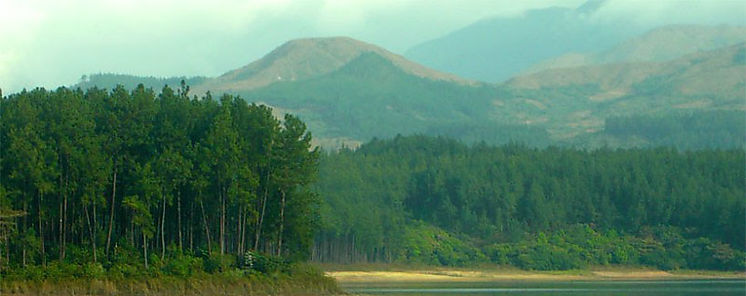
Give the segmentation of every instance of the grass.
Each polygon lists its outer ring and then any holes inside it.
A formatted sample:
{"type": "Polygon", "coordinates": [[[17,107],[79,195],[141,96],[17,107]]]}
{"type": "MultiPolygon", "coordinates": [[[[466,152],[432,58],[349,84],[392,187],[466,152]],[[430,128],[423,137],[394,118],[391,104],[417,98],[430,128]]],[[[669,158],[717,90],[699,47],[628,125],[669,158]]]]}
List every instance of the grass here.
{"type": "Polygon", "coordinates": [[[246,276],[228,273],[218,274],[202,274],[186,278],[166,276],[142,279],[123,279],[119,280],[105,279],[81,279],[77,278],[34,280],[0,280],[0,295],[58,295],[62,296],[73,295],[141,295],[164,296],[177,295],[181,296],[202,295],[334,295],[342,293],[334,279],[320,273],[298,272],[300,273],[270,275],[254,274],[246,276]]]}

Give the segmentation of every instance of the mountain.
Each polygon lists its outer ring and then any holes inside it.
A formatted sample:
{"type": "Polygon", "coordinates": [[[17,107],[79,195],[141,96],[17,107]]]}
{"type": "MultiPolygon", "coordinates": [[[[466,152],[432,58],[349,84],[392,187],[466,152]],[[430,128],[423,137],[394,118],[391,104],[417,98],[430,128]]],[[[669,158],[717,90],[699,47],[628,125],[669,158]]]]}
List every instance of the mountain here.
{"type": "MultiPolygon", "coordinates": [[[[356,146],[373,138],[388,138],[400,134],[419,134],[450,137],[470,143],[483,141],[490,144],[518,142],[534,146],[558,145],[601,146],[634,146],[667,145],[696,149],[706,147],[740,147],[744,141],[739,128],[716,133],[706,126],[746,126],[739,120],[744,109],[744,79],[746,56],[745,44],[691,54],[671,61],[610,64],[548,70],[514,78],[503,84],[480,83],[429,69],[373,45],[347,38],[315,38],[290,41],[255,62],[215,78],[197,78],[189,81],[193,94],[200,95],[208,90],[216,94],[226,92],[240,96],[248,101],[272,106],[279,117],[285,112],[299,115],[313,133],[316,144],[325,147],[356,146]],[[661,124],[678,133],[663,140],[648,135],[661,135],[661,124]],[[628,122],[645,122],[635,129],[619,128],[628,122]],[[722,137],[736,140],[719,141],[722,137]]],[[[158,79],[108,75],[94,76],[85,82],[87,86],[112,87],[96,83],[119,78],[130,84],[139,81],[152,84],[157,91],[165,83],[178,86],[177,79],[158,79]]]]}
{"type": "Polygon", "coordinates": [[[266,103],[286,111],[300,115],[324,146],[355,145],[373,138],[389,137],[399,134],[412,134],[419,133],[450,136],[467,141],[483,140],[492,143],[504,143],[511,140],[535,143],[545,143],[548,135],[543,129],[528,128],[521,125],[498,125],[485,110],[491,109],[489,99],[501,91],[494,86],[485,84],[465,84],[449,80],[439,80],[415,75],[385,56],[371,51],[360,55],[335,71],[303,80],[278,82],[264,87],[236,93],[250,101],[266,103]]]}
{"type": "Polygon", "coordinates": [[[549,69],[615,63],[646,62],[662,62],[667,61],[700,51],[712,50],[746,42],[746,27],[725,25],[717,26],[693,25],[670,25],[654,29],[640,36],[634,37],[608,49],[595,53],[569,53],[543,61],[523,71],[524,75],[538,72],[549,69]]]}
{"type": "Polygon", "coordinates": [[[719,110],[734,110],[740,112],[746,110],[745,97],[746,91],[744,79],[746,72],[746,43],[720,49],[695,53],[667,62],[628,63],[553,69],[514,78],[503,85],[512,90],[513,99],[520,98],[542,108],[535,110],[504,104],[500,113],[508,116],[517,112],[527,118],[542,118],[543,126],[547,127],[555,138],[570,138],[589,133],[603,131],[605,119],[615,116],[648,115],[663,115],[719,110]]]}
{"type": "Polygon", "coordinates": [[[341,68],[364,53],[375,53],[385,58],[408,74],[429,79],[451,81],[462,83],[471,83],[456,76],[439,72],[409,61],[402,57],[374,45],[345,37],[333,37],[331,38],[313,38],[293,40],[287,42],[260,59],[240,68],[230,71],[195,88],[196,92],[210,90],[214,92],[239,92],[266,86],[276,82],[293,81],[298,81],[324,75],[335,71],[341,68]]]}
{"type": "Polygon", "coordinates": [[[571,52],[587,53],[599,51],[610,47],[627,38],[639,33],[639,29],[632,26],[599,21],[591,17],[594,11],[603,6],[604,1],[590,1],[576,9],[556,7],[529,11],[523,15],[515,17],[497,17],[483,20],[451,33],[443,37],[417,45],[405,52],[406,57],[421,64],[472,79],[493,82],[503,81],[531,66],[539,62],[571,52]]]}

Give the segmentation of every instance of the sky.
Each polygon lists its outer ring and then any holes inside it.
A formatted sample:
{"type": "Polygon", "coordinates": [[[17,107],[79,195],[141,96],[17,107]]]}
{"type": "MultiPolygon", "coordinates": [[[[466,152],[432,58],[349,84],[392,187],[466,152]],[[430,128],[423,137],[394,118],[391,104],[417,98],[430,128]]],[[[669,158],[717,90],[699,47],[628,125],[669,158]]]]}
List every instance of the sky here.
{"type": "MultiPolygon", "coordinates": [[[[519,17],[528,10],[556,6],[573,8],[582,5],[586,0],[279,0],[20,0],[0,0],[0,87],[4,94],[38,86],[52,88],[76,83],[82,75],[94,73],[116,73],[162,77],[173,76],[216,76],[254,61],[286,41],[297,38],[332,36],[347,36],[378,45],[400,54],[419,43],[439,37],[486,17],[519,17]]],[[[607,0],[594,17],[600,21],[620,19],[635,25],[654,26],[671,23],[700,23],[705,24],[742,23],[746,16],[746,0],[607,0]]]]}

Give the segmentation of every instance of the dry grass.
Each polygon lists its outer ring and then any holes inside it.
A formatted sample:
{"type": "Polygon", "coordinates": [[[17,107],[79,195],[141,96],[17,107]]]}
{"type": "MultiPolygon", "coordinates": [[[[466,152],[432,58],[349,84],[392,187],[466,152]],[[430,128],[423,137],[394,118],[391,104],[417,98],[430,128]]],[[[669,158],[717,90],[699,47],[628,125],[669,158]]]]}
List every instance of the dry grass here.
{"type": "Polygon", "coordinates": [[[143,280],[139,281],[133,280],[118,281],[96,280],[40,281],[42,282],[26,281],[0,282],[0,295],[11,295],[15,296],[36,295],[64,296],[73,295],[131,295],[154,296],[241,295],[336,295],[341,293],[334,280],[327,278],[323,280],[298,280],[289,278],[275,279],[233,279],[208,276],[204,278],[181,279],[165,278],[143,280]]]}
{"type": "Polygon", "coordinates": [[[346,271],[340,270],[327,272],[328,276],[335,278],[340,284],[357,283],[398,282],[477,282],[500,281],[564,281],[587,280],[649,280],[672,279],[702,279],[729,278],[746,279],[746,272],[687,271],[668,272],[664,271],[621,267],[623,268],[604,268],[596,270],[554,271],[545,272],[539,271],[526,271],[508,268],[472,270],[435,268],[431,269],[371,271],[355,270],[346,271]]]}

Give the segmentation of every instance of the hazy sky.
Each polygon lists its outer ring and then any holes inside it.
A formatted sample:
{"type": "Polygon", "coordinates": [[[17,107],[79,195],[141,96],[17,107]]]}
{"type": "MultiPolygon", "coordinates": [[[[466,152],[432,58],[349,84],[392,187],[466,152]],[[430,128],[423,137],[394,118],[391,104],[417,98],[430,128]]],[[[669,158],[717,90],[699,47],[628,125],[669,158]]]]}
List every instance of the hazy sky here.
{"type": "MultiPolygon", "coordinates": [[[[43,86],[49,88],[75,83],[82,74],[105,72],[153,76],[200,75],[215,76],[253,61],[289,39],[305,37],[344,35],[382,46],[399,54],[418,43],[438,37],[483,18],[492,16],[519,17],[525,10],[552,6],[577,7],[586,0],[347,0],[213,0],[209,1],[171,0],[0,0],[0,86],[5,94],[25,88],[43,86]]],[[[668,23],[704,23],[711,24],[743,22],[746,17],[746,5],[743,0],[608,0],[595,17],[600,20],[623,19],[631,24],[650,26],[668,23]]]]}

